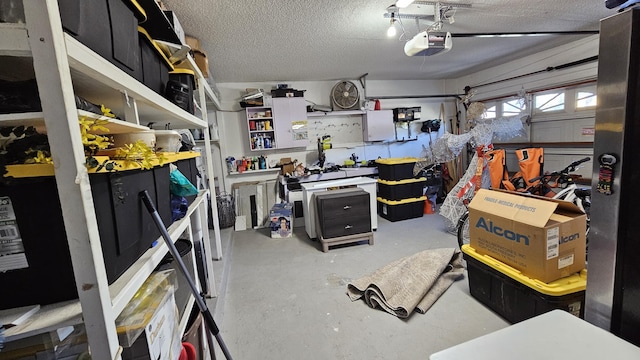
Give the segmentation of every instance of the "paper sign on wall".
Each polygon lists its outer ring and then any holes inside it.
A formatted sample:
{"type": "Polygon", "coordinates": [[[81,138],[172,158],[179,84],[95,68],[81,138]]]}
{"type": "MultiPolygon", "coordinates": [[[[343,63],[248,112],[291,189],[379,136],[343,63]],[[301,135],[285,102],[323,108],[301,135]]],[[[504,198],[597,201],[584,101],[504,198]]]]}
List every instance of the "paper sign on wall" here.
{"type": "Polygon", "coordinates": [[[302,120],[300,121],[292,121],[291,130],[292,128],[292,134],[293,140],[307,140],[309,139],[308,132],[308,121],[306,120],[302,120]]]}

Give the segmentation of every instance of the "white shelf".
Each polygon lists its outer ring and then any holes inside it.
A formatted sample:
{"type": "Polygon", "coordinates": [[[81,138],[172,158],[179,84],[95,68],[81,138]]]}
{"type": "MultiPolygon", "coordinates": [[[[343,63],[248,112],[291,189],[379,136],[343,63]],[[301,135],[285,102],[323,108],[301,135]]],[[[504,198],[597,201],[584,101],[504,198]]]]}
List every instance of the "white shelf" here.
{"type": "Polygon", "coordinates": [[[43,306],[33,315],[27,319],[24,323],[4,330],[5,342],[6,343],[51,331],[67,326],[77,325],[82,323],[82,313],[79,301],[75,300],[43,306]]]}
{"type": "Polygon", "coordinates": [[[1,126],[18,126],[22,125],[27,126],[32,126],[38,129],[39,132],[45,129],[44,120],[44,116],[42,112],[28,112],[26,113],[22,113],[0,114],[0,122],[1,126]]]}
{"type": "Polygon", "coordinates": [[[136,124],[122,120],[108,117],[86,111],[82,110],[78,110],[78,117],[87,117],[98,120],[104,120],[109,122],[103,126],[110,130],[107,132],[98,131],[94,131],[93,133],[102,135],[107,134],[118,134],[135,132],[144,131],[148,131],[151,129],[146,126],[136,124]]]}
{"type": "Polygon", "coordinates": [[[166,124],[175,129],[186,128],[204,128],[208,127],[205,121],[187,112],[127,74],[105,59],[82,44],[68,34],[64,34],[74,89],[82,97],[94,103],[104,104],[117,114],[121,115],[130,109],[125,109],[126,103],[123,99],[123,94],[135,99],[141,125],[152,123],[157,127],[164,128],[166,124]]]}
{"type": "Polygon", "coordinates": [[[0,23],[0,31],[2,32],[2,36],[0,36],[0,55],[16,56],[27,57],[31,56],[31,51],[28,39],[28,34],[24,24],[0,23]]]}
{"type": "Polygon", "coordinates": [[[251,130],[248,132],[253,133],[260,133],[271,132],[275,132],[274,128],[269,130],[251,130]]]}
{"type": "MultiPolygon", "coordinates": [[[[157,126],[163,127],[168,124],[173,128],[206,128],[207,124],[201,119],[185,111],[133,78],[69,35],[64,34],[74,89],[78,93],[86,99],[95,103],[101,103],[112,109],[114,113],[121,115],[125,113],[123,95],[126,95],[136,100],[141,125],[146,125],[152,122],[157,126]]],[[[24,24],[11,24],[1,23],[0,28],[2,35],[0,39],[0,55],[19,56],[31,56],[27,31],[24,24]]],[[[210,87],[205,81],[201,81],[199,85],[203,86],[207,95],[219,109],[219,102],[210,87]]]]}
{"type": "MultiPolygon", "coordinates": [[[[17,126],[21,125],[28,126],[33,126],[40,132],[46,133],[46,129],[44,119],[44,114],[41,112],[30,112],[24,113],[0,114],[0,124],[3,126],[17,126]]],[[[148,127],[116,119],[111,118],[97,114],[82,110],[78,110],[78,117],[88,117],[94,119],[105,120],[109,122],[103,126],[110,130],[108,132],[96,131],[95,134],[116,134],[150,130],[148,127]]]]}
{"type": "Polygon", "coordinates": [[[361,115],[365,114],[365,111],[361,110],[346,110],[344,111],[340,111],[318,112],[308,112],[307,115],[309,117],[314,117],[335,116],[346,116],[361,115]]]}
{"type": "MultiPolygon", "coordinates": [[[[163,239],[139,258],[114,284],[108,285],[104,271],[100,240],[92,202],[85,201],[91,197],[91,187],[87,176],[83,177],[85,157],[79,143],[75,113],[74,93],[92,103],[103,104],[125,121],[109,119],[110,134],[144,130],[152,123],[158,128],[191,129],[208,129],[207,113],[193,115],[182,109],[129,75],[63,31],[60,25],[58,6],[55,0],[23,1],[27,24],[0,24],[0,56],[31,57],[39,91],[47,97],[42,99],[42,112],[0,115],[0,125],[48,126],[54,135],[48,137],[52,150],[60,160],[56,165],[56,175],[64,218],[81,218],[87,221],[65,223],[70,254],[75,266],[74,274],[77,287],[82,288],[81,299],[44,306],[23,324],[4,330],[5,341],[12,341],[68,326],[83,323],[88,327],[87,340],[96,359],[112,359],[120,357],[121,349],[118,342],[114,320],[168,251],[163,239]]],[[[200,193],[184,218],[171,225],[168,230],[174,240],[197,218],[202,225],[207,223],[204,201],[208,198],[208,190],[200,193]]],[[[202,109],[212,102],[220,109],[218,98],[195,65],[197,83],[202,109]]],[[[210,256],[206,265],[210,275],[209,295],[215,296],[215,281],[210,256]]],[[[216,206],[212,215],[218,252],[221,246],[216,206]]],[[[206,253],[211,253],[208,232],[204,231],[206,253]]],[[[213,166],[209,160],[207,167],[208,178],[213,178],[213,166]]],[[[79,115],[103,119],[107,118],[79,111],[79,115]]],[[[13,70],[7,68],[0,71],[7,75],[13,70]]],[[[211,150],[208,141],[204,148],[211,150]]],[[[189,57],[189,62],[193,67],[193,59],[189,57]]]]}
{"type": "Polygon", "coordinates": [[[274,118],[272,117],[251,117],[253,118],[248,118],[248,120],[254,120],[258,121],[263,120],[271,120],[274,118]]]}
{"type": "MultiPolygon", "coordinates": [[[[271,168],[269,169],[248,170],[247,170],[243,172],[239,172],[235,171],[227,173],[231,176],[238,175],[248,175],[264,173],[269,173],[276,172],[280,171],[280,168],[271,168]]],[[[273,150],[271,149],[256,149],[259,150],[273,150]]]]}
{"type": "MultiPolygon", "coordinates": [[[[5,341],[9,342],[63,327],[82,323],[82,309],[78,300],[64,302],[43,306],[23,324],[5,330],[5,341]]],[[[119,315],[140,287],[153,271],[168,252],[168,248],[163,239],[160,238],[157,245],[146,252],[109,287],[115,318],[119,315]]],[[[190,206],[185,217],[174,223],[167,229],[172,239],[177,239],[190,224],[190,216],[207,197],[208,190],[202,190],[190,206]]]]}

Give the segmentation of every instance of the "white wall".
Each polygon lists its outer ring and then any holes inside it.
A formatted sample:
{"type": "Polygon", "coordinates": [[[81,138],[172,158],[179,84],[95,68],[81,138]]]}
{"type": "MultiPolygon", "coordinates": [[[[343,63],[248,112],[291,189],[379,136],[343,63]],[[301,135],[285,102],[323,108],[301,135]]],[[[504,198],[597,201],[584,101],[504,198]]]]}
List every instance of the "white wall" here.
{"type": "MultiPolygon", "coordinates": [[[[330,106],[330,91],[337,81],[305,82],[282,82],[269,83],[217,83],[224,111],[217,113],[218,124],[221,140],[220,146],[222,157],[232,156],[237,159],[243,156],[256,156],[263,153],[268,156],[269,162],[274,163],[283,157],[290,157],[309,166],[318,160],[316,136],[322,136],[324,127],[328,133],[333,131],[333,149],[327,150],[327,161],[340,165],[354,153],[361,160],[373,160],[379,157],[387,158],[392,157],[419,156],[423,145],[428,145],[429,135],[420,132],[420,123],[412,124],[412,137],[418,137],[417,141],[381,143],[363,143],[362,138],[362,115],[319,117],[309,117],[310,126],[317,130],[310,132],[311,143],[305,148],[270,150],[260,152],[250,151],[245,112],[239,105],[239,100],[246,88],[262,88],[268,91],[275,87],[277,83],[286,83],[292,88],[305,91],[305,99],[316,104],[330,106]],[[336,133],[330,125],[334,122],[353,125],[349,128],[350,134],[336,133]]],[[[444,81],[373,81],[366,81],[366,97],[391,96],[444,95],[444,81]]],[[[403,99],[381,100],[381,108],[386,109],[420,106],[422,110],[421,119],[440,118],[440,104],[445,102],[445,120],[452,118],[455,122],[455,98],[421,98],[419,99],[403,99]]],[[[277,173],[259,174],[244,173],[243,175],[226,176],[224,186],[229,192],[233,183],[245,181],[261,181],[275,178],[277,173]]],[[[364,92],[358,80],[354,79],[360,89],[361,98],[364,98],[364,92]]],[[[409,134],[405,131],[399,130],[399,137],[409,134]]],[[[440,134],[431,134],[434,140],[440,134]]],[[[445,128],[441,126],[440,135],[445,128]]]]}

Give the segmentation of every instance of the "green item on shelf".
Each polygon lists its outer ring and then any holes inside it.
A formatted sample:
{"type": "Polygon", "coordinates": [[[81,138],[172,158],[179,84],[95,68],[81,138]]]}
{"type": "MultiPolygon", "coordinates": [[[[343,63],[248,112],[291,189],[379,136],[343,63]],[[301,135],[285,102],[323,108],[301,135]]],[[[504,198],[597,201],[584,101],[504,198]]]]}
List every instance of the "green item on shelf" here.
{"type": "Polygon", "coordinates": [[[170,184],[170,190],[171,194],[178,196],[193,196],[198,194],[197,188],[177,169],[174,169],[170,174],[171,179],[170,184]]]}

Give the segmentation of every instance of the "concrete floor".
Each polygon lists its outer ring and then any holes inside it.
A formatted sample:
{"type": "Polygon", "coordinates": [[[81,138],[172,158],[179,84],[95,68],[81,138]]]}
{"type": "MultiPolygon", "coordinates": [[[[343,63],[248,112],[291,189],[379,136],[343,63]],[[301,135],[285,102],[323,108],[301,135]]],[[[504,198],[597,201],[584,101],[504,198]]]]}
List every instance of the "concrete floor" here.
{"type": "Polygon", "coordinates": [[[444,230],[440,215],[426,215],[421,218],[395,222],[379,218],[379,227],[375,235],[375,245],[357,244],[332,247],[327,253],[323,253],[319,243],[309,239],[303,227],[295,228],[294,237],[286,239],[271,239],[267,229],[251,230],[237,232],[223,228],[223,260],[215,262],[214,270],[218,284],[218,297],[209,302],[224,339],[233,357],[237,359],[427,359],[432,353],[508,326],[507,322],[470,296],[467,277],[454,283],[426,314],[413,313],[408,320],[402,320],[383,311],[369,308],[362,300],[351,302],[346,293],[346,284],[351,280],[370,273],[394,260],[427,249],[458,246],[455,237],[444,230]]]}

